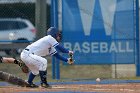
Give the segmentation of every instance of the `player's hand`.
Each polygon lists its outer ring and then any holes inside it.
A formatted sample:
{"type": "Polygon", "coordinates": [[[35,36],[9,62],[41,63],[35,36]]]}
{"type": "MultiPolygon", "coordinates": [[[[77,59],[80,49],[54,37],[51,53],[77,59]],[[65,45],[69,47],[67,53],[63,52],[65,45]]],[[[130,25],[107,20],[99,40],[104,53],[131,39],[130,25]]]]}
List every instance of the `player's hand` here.
{"type": "Polygon", "coordinates": [[[74,64],[74,60],[70,58],[68,58],[68,62],[66,62],[70,65],[74,64]]]}
{"type": "Polygon", "coordinates": [[[69,51],[69,55],[73,55],[75,53],[73,51],[69,51]]]}
{"type": "Polygon", "coordinates": [[[68,62],[67,63],[71,65],[74,64],[73,55],[74,54],[73,51],[69,51],[69,57],[71,58],[68,58],[68,62]]]}

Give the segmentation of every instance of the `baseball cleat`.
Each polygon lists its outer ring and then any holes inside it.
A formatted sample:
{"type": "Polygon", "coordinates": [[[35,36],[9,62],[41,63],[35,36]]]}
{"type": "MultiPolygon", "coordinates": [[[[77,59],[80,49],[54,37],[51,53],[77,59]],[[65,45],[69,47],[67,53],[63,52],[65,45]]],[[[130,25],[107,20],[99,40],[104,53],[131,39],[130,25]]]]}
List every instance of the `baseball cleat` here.
{"type": "Polygon", "coordinates": [[[30,83],[26,82],[26,87],[34,88],[38,88],[39,86],[33,83],[30,83]]]}
{"type": "Polygon", "coordinates": [[[47,83],[41,83],[41,87],[48,88],[52,88],[52,86],[51,86],[47,83]]]}

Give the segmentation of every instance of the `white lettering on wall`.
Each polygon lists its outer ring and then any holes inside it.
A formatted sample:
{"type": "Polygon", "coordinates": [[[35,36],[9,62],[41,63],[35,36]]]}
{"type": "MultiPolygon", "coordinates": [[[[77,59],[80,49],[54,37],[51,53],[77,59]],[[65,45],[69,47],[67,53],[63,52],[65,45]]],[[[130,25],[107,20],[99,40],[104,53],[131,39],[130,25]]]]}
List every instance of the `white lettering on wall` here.
{"type": "Polygon", "coordinates": [[[68,49],[75,51],[73,52],[86,53],[114,53],[112,52],[117,53],[128,53],[132,52],[130,53],[134,52],[133,47],[133,45],[128,41],[124,42],[113,42],[109,43],[105,42],[90,42],[92,43],[88,42],[85,42],[81,43],[77,42],[73,43],[67,42],[64,43],[64,47],[68,49]]]}

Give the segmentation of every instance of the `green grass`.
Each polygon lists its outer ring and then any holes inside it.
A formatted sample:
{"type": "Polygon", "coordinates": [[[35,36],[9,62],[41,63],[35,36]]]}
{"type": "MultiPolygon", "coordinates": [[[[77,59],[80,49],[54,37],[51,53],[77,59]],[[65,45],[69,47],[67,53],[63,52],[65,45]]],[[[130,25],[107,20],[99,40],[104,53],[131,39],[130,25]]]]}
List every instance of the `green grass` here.
{"type": "MultiPolygon", "coordinates": [[[[61,61],[60,64],[60,81],[62,80],[66,81],[65,80],[69,81],[67,80],[76,80],[80,79],[78,80],[84,79],[88,80],[89,79],[94,79],[98,77],[103,78],[111,78],[111,66],[109,65],[63,65],[61,61]]],[[[21,71],[20,67],[19,66],[15,64],[1,63],[0,66],[0,71],[8,72],[9,73],[26,80],[28,77],[28,75],[27,75],[21,71]]],[[[47,72],[48,70],[48,81],[55,81],[57,80],[53,80],[52,77],[52,68],[51,57],[47,57],[48,63],[47,72]]],[[[40,81],[40,79],[38,75],[35,79],[36,81],[40,81]]]]}
{"type": "MultiPolygon", "coordinates": [[[[99,78],[104,79],[112,79],[111,76],[111,65],[63,65],[61,61],[60,64],[60,80],[58,80],[52,79],[52,66],[51,59],[48,59],[48,68],[47,66],[48,74],[48,82],[60,82],[71,81],[88,80],[94,80],[99,77],[99,78]]],[[[9,73],[26,80],[28,77],[28,75],[22,72],[19,66],[15,64],[11,64],[1,63],[0,66],[0,71],[8,72],[9,73]]],[[[139,77],[130,77],[128,78],[117,78],[122,80],[124,79],[125,80],[136,80],[140,79],[139,77]]],[[[39,82],[40,80],[39,76],[37,76],[34,81],[39,82]]]]}
{"type": "Polygon", "coordinates": [[[102,66],[104,65],[100,66],[102,65],[71,65],[73,66],[67,65],[62,65],[60,66],[61,68],[61,77],[64,78],[80,79],[94,79],[98,77],[106,78],[110,78],[111,76],[111,67],[108,65],[104,66],[106,65],[102,66]]]}
{"type": "MultiPolygon", "coordinates": [[[[68,80],[77,79],[94,79],[98,77],[106,78],[110,78],[111,76],[111,70],[110,66],[106,65],[107,66],[93,65],[63,65],[61,62],[60,67],[60,76],[61,80],[65,80],[66,78],[66,80],[70,79],[68,80]]],[[[9,73],[17,76],[22,78],[23,79],[27,79],[28,77],[28,75],[24,74],[21,70],[19,66],[15,64],[9,64],[4,63],[0,64],[0,71],[8,72],[9,73]]],[[[51,62],[48,62],[48,68],[47,66],[48,74],[48,80],[51,81],[56,81],[52,79],[52,66],[51,62]]],[[[39,80],[39,76],[37,76],[35,80],[37,81],[39,80]]]]}

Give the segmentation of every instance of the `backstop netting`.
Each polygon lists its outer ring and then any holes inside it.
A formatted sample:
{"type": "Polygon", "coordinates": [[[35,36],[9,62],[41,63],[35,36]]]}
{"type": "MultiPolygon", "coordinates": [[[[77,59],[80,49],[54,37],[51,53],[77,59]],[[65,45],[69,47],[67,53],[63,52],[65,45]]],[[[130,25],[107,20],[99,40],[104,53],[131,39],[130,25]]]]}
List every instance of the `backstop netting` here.
{"type": "MultiPolygon", "coordinates": [[[[46,0],[47,11],[46,20],[40,20],[47,22],[46,27],[50,27],[52,25],[58,27],[62,32],[63,37],[62,38],[62,43],[64,47],[74,51],[75,64],[71,66],[72,65],[63,64],[62,61],[59,65],[58,63],[53,66],[51,62],[51,57],[46,57],[48,60],[48,79],[50,79],[56,75],[59,79],[59,74],[61,79],[93,79],[98,77],[103,78],[109,78],[130,77],[134,77],[139,75],[139,46],[138,13],[138,0],[46,0]],[[58,73],[53,72],[54,70],[58,73]],[[60,75],[59,73],[60,69],[60,75]]],[[[40,16],[35,13],[37,4],[36,3],[37,0],[23,0],[25,1],[17,0],[2,0],[0,3],[0,12],[1,10],[0,19],[7,18],[18,18],[30,20],[33,25],[40,24],[35,22],[36,18],[40,16]]],[[[18,76],[27,78],[19,69],[17,65],[11,64],[0,64],[0,70],[8,72],[13,74],[17,73],[18,76]]],[[[0,52],[0,56],[5,56],[19,58],[20,54],[18,53],[14,54],[14,52],[9,51],[16,48],[13,43],[4,46],[0,43],[0,49],[7,53],[0,52]],[[8,52],[6,51],[8,47],[8,52]]],[[[23,48],[21,43],[17,44],[18,48],[23,48]]],[[[41,33],[41,29],[37,31],[41,33]]],[[[5,43],[3,39],[1,43],[5,43]]],[[[67,54],[63,56],[68,57],[67,54]]],[[[42,7],[38,9],[43,9],[42,7]]],[[[44,36],[47,34],[45,32],[44,36]]],[[[46,18],[41,18],[44,19],[46,18]]]]}

